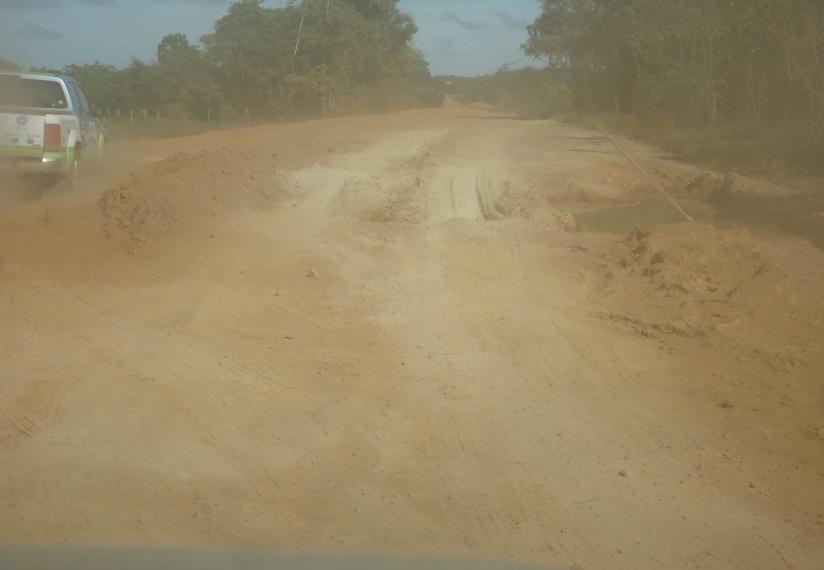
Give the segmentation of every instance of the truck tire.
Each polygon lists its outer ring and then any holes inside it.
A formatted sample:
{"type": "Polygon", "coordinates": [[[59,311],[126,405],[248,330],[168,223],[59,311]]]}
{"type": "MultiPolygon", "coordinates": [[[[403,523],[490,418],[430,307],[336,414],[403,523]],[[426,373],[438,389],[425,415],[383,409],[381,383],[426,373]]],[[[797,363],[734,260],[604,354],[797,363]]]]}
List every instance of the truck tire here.
{"type": "Polygon", "coordinates": [[[78,185],[78,181],[80,174],[80,160],[82,151],[79,145],[76,146],[67,170],[56,184],[56,189],[63,191],[68,191],[77,189],[78,185]]]}

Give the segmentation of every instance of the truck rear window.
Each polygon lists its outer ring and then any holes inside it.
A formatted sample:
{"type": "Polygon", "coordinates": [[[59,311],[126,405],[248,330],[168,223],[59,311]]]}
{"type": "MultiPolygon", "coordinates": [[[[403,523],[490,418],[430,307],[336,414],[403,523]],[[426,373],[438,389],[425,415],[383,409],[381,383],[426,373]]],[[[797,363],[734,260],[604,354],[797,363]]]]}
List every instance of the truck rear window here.
{"type": "Polygon", "coordinates": [[[48,109],[66,109],[68,105],[62,85],[54,81],[31,79],[27,79],[11,75],[13,76],[0,76],[0,106],[39,108],[48,109]]]}

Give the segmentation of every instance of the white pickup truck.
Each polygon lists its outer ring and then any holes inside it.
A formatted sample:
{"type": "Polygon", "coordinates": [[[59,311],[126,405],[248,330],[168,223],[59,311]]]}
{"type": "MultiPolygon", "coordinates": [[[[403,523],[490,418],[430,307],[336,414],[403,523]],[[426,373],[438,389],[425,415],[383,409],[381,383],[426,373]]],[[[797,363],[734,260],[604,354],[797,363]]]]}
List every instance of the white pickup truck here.
{"type": "Polygon", "coordinates": [[[0,172],[34,172],[74,178],[83,163],[100,155],[105,141],[104,131],[94,116],[79,84],[70,77],[60,75],[18,72],[0,72],[0,172]]]}

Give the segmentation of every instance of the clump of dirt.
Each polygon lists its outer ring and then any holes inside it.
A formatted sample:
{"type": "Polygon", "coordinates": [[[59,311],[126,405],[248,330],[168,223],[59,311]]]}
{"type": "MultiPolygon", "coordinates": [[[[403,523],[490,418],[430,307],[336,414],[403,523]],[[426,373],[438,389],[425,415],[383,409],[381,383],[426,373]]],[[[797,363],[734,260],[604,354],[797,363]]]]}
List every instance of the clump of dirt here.
{"type": "Polygon", "coordinates": [[[497,183],[487,180],[485,184],[479,185],[478,189],[481,208],[485,219],[490,220],[502,219],[515,217],[525,219],[530,219],[541,205],[540,197],[524,189],[514,188],[512,183],[508,179],[497,183]]]}
{"type": "Polygon", "coordinates": [[[159,162],[145,166],[133,173],[129,180],[104,193],[99,202],[105,236],[119,240],[127,250],[134,251],[145,244],[185,232],[193,226],[210,223],[230,213],[244,208],[259,209],[270,203],[277,192],[275,163],[269,167],[255,163],[253,171],[231,152],[210,151],[197,153],[181,152],[159,162]]]}
{"type": "Polygon", "coordinates": [[[347,215],[355,219],[362,219],[364,211],[377,208],[381,202],[385,199],[384,190],[379,180],[372,179],[350,178],[345,180],[338,191],[337,200],[338,207],[347,215]]]}
{"type": "Polygon", "coordinates": [[[571,213],[551,207],[541,193],[530,187],[513,183],[511,180],[494,181],[488,178],[477,185],[479,203],[484,219],[488,221],[508,219],[513,218],[540,221],[548,228],[556,231],[569,232],[576,230],[576,223],[574,217],[571,213]]]}
{"type": "Polygon", "coordinates": [[[768,270],[769,263],[757,250],[744,232],[736,231],[720,231],[706,224],[675,225],[654,230],[640,228],[635,230],[622,241],[616,249],[617,259],[616,264],[626,278],[640,281],[660,298],[676,296],[698,303],[722,303],[730,299],[739,291],[768,270]]]}
{"type": "Polygon", "coordinates": [[[417,178],[413,183],[400,186],[389,193],[385,202],[369,214],[368,219],[374,222],[387,222],[416,224],[425,221],[429,213],[425,193],[421,189],[423,182],[417,178]]]}
{"type": "Polygon", "coordinates": [[[569,212],[548,207],[545,206],[539,209],[536,216],[540,218],[547,229],[559,232],[573,232],[577,231],[577,223],[573,214],[569,212]]]}
{"type": "Polygon", "coordinates": [[[405,223],[414,224],[424,222],[428,215],[425,183],[420,177],[412,180],[404,180],[386,187],[377,180],[369,179],[350,179],[345,181],[338,193],[338,203],[341,209],[356,220],[384,223],[405,223]]]}
{"type": "Polygon", "coordinates": [[[707,199],[714,195],[727,194],[734,190],[736,179],[734,175],[730,173],[723,175],[708,171],[694,178],[686,184],[683,191],[687,194],[691,196],[703,199],[707,199]]]}
{"type": "Polygon", "coordinates": [[[742,230],[723,230],[700,222],[668,226],[637,229],[601,252],[603,279],[599,294],[602,309],[596,316],[625,324],[645,336],[659,337],[670,334],[688,337],[707,337],[720,333],[733,337],[750,352],[780,367],[801,365],[810,358],[824,331],[824,301],[816,284],[821,277],[824,257],[809,244],[800,240],[782,241],[774,248],[781,256],[772,253],[763,241],[742,230]]]}

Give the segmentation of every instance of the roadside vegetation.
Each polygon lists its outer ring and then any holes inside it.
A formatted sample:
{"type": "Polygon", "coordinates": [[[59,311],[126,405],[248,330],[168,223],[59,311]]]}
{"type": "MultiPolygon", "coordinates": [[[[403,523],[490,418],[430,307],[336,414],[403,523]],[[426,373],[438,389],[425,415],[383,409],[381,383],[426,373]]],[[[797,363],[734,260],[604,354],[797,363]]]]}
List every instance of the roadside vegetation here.
{"type": "Polygon", "coordinates": [[[234,124],[256,120],[275,120],[369,112],[385,112],[404,108],[440,105],[442,99],[431,78],[427,62],[412,43],[417,28],[412,18],[400,11],[395,0],[317,0],[289,1],[283,8],[266,8],[260,0],[238,0],[229,7],[227,14],[215,23],[213,32],[194,44],[183,34],[169,34],[159,43],[155,61],[147,62],[135,59],[124,69],[100,63],[69,65],[60,71],[80,81],[97,110],[117,122],[138,123],[156,121],[154,126],[121,128],[125,132],[170,132],[174,134],[202,130],[197,124],[221,123],[234,124]]]}
{"type": "Polygon", "coordinates": [[[446,76],[438,78],[443,82],[443,89],[451,94],[460,101],[466,103],[481,101],[486,102],[506,111],[515,113],[527,119],[544,119],[572,110],[570,86],[562,79],[562,73],[558,70],[529,67],[514,70],[504,66],[494,74],[474,77],[446,76]]]}
{"type": "Polygon", "coordinates": [[[654,143],[691,160],[782,175],[824,174],[824,29],[824,2],[813,0],[542,0],[542,13],[529,27],[529,40],[523,45],[526,54],[548,62],[547,69],[503,70],[491,76],[455,82],[456,89],[470,99],[483,100],[534,118],[565,113],[598,115],[612,129],[654,143]]]}

